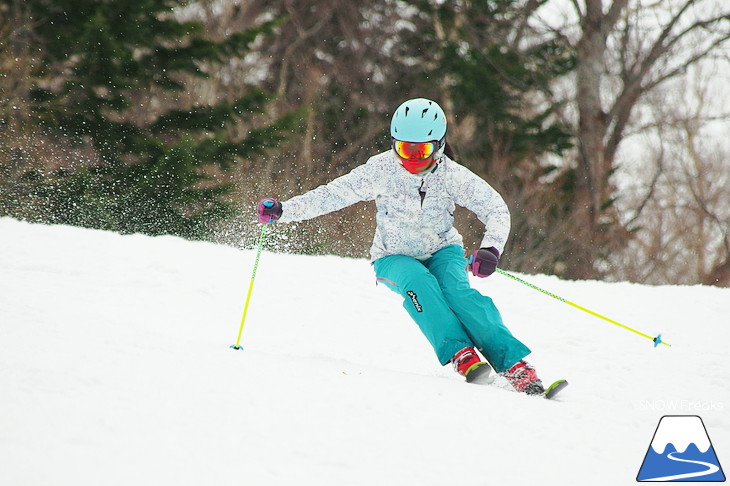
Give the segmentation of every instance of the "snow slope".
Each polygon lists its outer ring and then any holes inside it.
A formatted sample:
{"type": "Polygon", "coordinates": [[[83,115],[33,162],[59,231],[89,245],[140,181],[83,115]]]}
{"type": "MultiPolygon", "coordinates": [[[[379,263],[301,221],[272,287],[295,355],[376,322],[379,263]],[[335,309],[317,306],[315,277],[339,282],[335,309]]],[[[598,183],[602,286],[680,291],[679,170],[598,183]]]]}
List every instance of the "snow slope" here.
{"type": "Polygon", "coordinates": [[[441,367],[394,293],[375,285],[372,270],[365,260],[263,253],[239,352],[228,347],[235,342],[255,252],[168,237],[125,236],[70,227],[34,225],[0,217],[0,484],[12,486],[83,485],[476,485],[631,485],[635,478],[661,415],[701,415],[721,463],[730,467],[730,392],[727,344],[730,337],[730,289],[702,287],[650,287],[624,283],[570,282],[547,276],[525,276],[530,281],[572,301],[654,336],[659,331],[672,346],[654,349],[650,341],[595,318],[500,275],[472,281],[474,286],[495,299],[512,331],[535,350],[529,358],[545,381],[565,376],[571,385],[553,402],[493,387],[464,384],[449,367],[441,367]]]}

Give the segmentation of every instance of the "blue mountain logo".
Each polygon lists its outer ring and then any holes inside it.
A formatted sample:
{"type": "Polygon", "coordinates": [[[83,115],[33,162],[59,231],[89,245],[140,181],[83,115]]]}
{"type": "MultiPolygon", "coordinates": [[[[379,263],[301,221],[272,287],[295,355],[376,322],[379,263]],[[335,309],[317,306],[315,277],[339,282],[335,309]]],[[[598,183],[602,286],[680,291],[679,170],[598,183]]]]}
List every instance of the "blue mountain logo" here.
{"type": "Polygon", "coordinates": [[[660,420],[637,477],[637,481],[662,482],[674,481],[711,482],[722,482],[726,479],[703,422],[699,416],[683,416],[664,416],[660,420]]]}

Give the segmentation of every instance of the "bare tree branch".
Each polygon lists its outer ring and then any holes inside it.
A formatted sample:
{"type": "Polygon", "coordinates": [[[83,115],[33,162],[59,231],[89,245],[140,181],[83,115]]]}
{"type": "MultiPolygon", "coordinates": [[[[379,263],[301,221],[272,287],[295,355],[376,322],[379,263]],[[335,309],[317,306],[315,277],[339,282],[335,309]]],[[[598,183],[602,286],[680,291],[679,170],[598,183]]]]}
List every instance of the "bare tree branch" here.
{"type": "Polygon", "coordinates": [[[723,44],[730,40],[730,32],[728,34],[720,38],[719,38],[703,51],[697,53],[688,59],[676,68],[650,82],[645,84],[643,90],[648,91],[653,89],[660,84],[685,72],[687,68],[703,60],[708,58],[709,54],[714,51],[723,44]]]}
{"type": "Polygon", "coordinates": [[[658,186],[658,182],[664,171],[664,166],[663,162],[664,156],[664,150],[662,146],[661,152],[656,159],[656,164],[657,168],[649,184],[648,183],[649,190],[636,209],[633,216],[624,224],[630,228],[643,213],[649,202],[653,199],[658,186]]]}

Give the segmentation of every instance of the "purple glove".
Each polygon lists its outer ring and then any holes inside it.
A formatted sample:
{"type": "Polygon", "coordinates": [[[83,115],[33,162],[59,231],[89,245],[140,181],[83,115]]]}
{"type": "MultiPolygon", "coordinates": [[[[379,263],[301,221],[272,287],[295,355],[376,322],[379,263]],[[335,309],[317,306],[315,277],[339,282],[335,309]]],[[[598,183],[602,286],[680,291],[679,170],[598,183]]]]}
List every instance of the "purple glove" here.
{"type": "Polygon", "coordinates": [[[273,198],[268,198],[259,202],[257,208],[258,219],[261,224],[269,224],[282,216],[282,204],[277,200],[273,198]]]}
{"type": "Polygon", "coordinates": [[[485,278],[489,276],[495,272],[499,259],[499,251],[493,247],[481,248],[469,257],[469,265],[474,276],[485,278]]]}

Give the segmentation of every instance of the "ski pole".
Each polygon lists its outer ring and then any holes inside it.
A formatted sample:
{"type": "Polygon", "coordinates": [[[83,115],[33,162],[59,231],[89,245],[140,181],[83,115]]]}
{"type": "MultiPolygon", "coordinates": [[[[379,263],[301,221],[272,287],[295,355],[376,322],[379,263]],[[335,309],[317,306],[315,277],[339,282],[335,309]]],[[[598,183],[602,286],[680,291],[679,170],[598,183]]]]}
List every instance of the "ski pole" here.
{"type": "Polygon", "coordinates": [[[660,344],[671,346],[669,343],[662,341],[660,333],[656,337],[652,337],[644,333],[597,313],[563,298],[545,290],[537,286],[519,278],[509,273],[497,268],[497,272],[523,284],[531,288],[580,310],[620,327],[653,341],[655,348],[660,344]]]}
{"type": "Polygon", "coordinates": [[[240,341],[248,310],[256,274],[264,242],[267,225],[265,223],[262,227],[258,242],[258,247],[254,265],[246,299],[237,339],[236,344],[229,347],[238,350],[243,349],[240,345],[240,341]]]}

